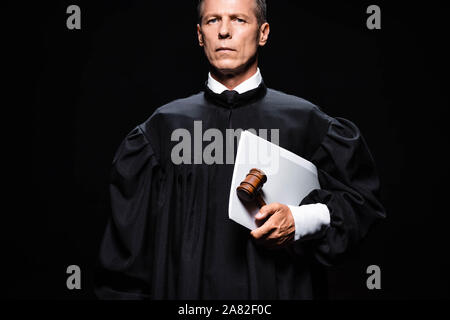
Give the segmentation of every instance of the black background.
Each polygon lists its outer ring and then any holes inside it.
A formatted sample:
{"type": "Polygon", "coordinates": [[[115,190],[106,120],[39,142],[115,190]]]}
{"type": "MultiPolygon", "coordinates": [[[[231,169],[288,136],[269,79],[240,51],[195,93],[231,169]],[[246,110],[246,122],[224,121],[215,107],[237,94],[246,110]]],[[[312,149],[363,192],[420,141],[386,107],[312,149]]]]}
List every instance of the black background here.
{"type": "MultiPolygon", "coordinates": [[[[31,49],[25,54],[31,66],[24,77],[34,88],[25,94],[32,97],[33,104],[20,108],[23,117],[31,118],[31,125],[19,125],[14,128],[27,136],[17,147],[26,153],[19,175],[20,196],[12,212],[15,224],[2,227],[8,238],[8,257],[2,265],[8,267],[6,279],[7,290],[2,291],[9,298],[95,299],[92,289],[94,267],[108,214],[107,188],[110,165],[115,150],[128,132],[149,117],[156,108],[170,101],[199,92],[207,76],[208,67],[202,50],[196,42],[196,1],[133,1],[50,1],[23,9],[32,11],[34,28],[29,29],[31,49]],[[74,263],[82,269],[82,289],[70,291],[66,287],[66,268],[74,263]],[[68,30],[66,8],[73,3],[81,7],[81,30],[68,30]]],[[[396,3],[336,1],[332,2],[316,1],[312,4],[304,1],[268,0],[268,19],[271,25],[270,41],[261,51],[259,65],[267,87],[302,97],[318,105],[329,115],[350,119],[358,125],[367,140],[377,164],[382,184],[382,201],[387,211],[388,219],[374,227],[358,253],[343,264],[329,269],[330,299],[373,299],[448,298],[450,294],[450,278],[448,256],[448,203],[449,159],[447,155],[448,139],[448,50],[444,49],[448,39],[445,10],[441,2],[426,2],[418,6],[405,1],[396,3]],[[368,30],[366,9],[371,3],[381,6],[382,30],[368,30]],[[381,266],[381,290],[368,290],[366,268],[373,264],[381,266]]]]}

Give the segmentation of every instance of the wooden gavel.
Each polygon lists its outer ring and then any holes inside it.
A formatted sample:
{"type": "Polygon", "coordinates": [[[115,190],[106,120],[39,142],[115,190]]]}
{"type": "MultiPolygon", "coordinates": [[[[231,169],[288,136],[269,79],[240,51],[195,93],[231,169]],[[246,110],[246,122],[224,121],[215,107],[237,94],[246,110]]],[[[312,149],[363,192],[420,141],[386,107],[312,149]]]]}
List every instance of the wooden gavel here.
{"type": "Polygon", "coordinates": [[[265,174],[261,169],[252,168],[246,177],[236,189],[238,197],[242,200],[246,202],[254,201],[255,200],[259,208],[260,208],[266,204],[262,197],[260,192],[264,184],[268,180],[265,174]]]}

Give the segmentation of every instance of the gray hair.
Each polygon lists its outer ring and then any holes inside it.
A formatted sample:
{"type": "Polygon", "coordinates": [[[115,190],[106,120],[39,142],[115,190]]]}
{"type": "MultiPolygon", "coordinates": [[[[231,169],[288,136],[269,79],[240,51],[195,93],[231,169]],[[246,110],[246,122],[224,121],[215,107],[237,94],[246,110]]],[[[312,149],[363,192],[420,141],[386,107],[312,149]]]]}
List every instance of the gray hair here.
{"type": "MultiPolygon", "coordinates": [[[[260,26],[267,21],[267,9],[266,0],[255,0],[256,2],[256,7],[255,14],[257,18],[258,23],[260,26]]],[[[201,24],[202,18],[202,8],[204,0],[199,0],[198,3],[197,10],[198,14],[198,18],[199,24],[201,24]]]]}

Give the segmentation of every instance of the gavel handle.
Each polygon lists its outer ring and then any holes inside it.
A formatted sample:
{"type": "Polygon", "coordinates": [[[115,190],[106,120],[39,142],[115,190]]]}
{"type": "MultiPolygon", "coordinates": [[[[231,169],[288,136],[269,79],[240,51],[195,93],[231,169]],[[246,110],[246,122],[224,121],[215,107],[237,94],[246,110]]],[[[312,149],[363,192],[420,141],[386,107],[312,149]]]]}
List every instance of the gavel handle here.
{"type": "Polygon", "coordinates": [[[258,206],[260,208],[266,205],[266,204],[262,197],[260,193],[258,193],[255,199],[258,206]]]}

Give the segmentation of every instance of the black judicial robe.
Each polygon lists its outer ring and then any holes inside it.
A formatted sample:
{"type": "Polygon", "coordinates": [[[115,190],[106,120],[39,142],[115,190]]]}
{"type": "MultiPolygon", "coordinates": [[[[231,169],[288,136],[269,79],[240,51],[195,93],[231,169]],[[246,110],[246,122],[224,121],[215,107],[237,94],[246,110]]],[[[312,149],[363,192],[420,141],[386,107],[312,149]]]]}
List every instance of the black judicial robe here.
{"type": "MultiPolygon", "coordinates": [[[[267,88],[262,82],[259,87],[240,95],[215,94],[205,86],[205,91],[187,98],[174,101],[156,110],[149,119],[132,130],[122,142],[113,159],[110,187],[111,214],[100,249],[99,270],[96,280],[96,294],[100,299],[311,299],[317,297],[317,288],[323,284],[319,268],[335,263],[364,237],[375,220],[385,217],[384,210],[379,200],[379,182],[372,157],[358,128],[348,120],[328,116],[317,107],[303,99],[267,88]],[[233,164],[187,164],[175,165],[171,160],[171,150],[180,141],[171,141],[171,133],[180,127],[189,130],[194,141],[194,121],[202,121],[203,132],[211,127],[221,130],[225,138],[225,129],[279,129],[279,145],[309,160],[317,166],[321,189],[312,191],[300,204],[323,203],[330,209],[331,222],[329,227],[308,239],[299,239],[286,249],[268,250],[254,243],[248,230],[228,218],[228,203],[233,164]]],[[[211,143],[204,142],[203,147],[211,143]]]]}

